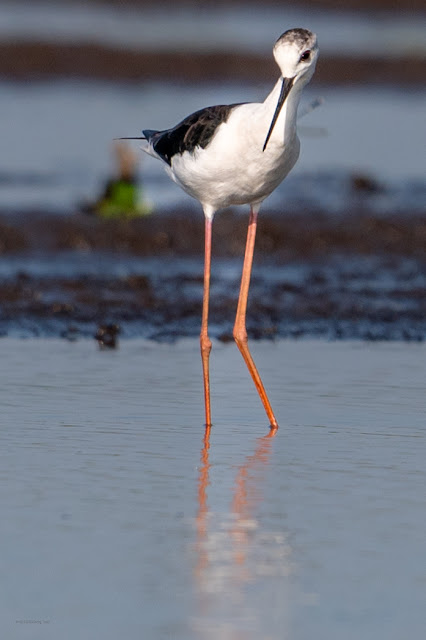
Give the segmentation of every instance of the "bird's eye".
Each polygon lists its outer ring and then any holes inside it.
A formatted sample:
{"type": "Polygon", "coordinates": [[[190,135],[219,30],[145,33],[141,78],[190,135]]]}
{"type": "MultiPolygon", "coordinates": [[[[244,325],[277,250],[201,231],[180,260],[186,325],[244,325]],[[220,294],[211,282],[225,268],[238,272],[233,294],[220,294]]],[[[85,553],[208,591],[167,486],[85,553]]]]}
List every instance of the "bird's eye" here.
{"type": "Polygon", "coordinates": [[[309,60],[311,53],[311,51],[310,50],[306,50],[305,53],[304,51],[300,57],[300,61],[305,61],[309,60]]]}

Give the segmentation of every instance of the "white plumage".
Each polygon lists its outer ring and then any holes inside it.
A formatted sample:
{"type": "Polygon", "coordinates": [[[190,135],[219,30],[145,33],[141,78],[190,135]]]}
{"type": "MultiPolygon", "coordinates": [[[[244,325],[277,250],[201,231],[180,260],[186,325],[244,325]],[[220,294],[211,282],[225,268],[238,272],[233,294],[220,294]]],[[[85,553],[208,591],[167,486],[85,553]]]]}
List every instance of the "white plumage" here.
{"type": "MultiPolygon", "coordinates": [[[[193,197],[200,201],[205,212],[210,216],[218,209],[232,205],[259,204],[274,191],[293,167],[299,156],[300,145],[296,130],[297,110],[302,90],[313,75],[318,54],[316,36],[304,29],[296,29],[285,32],[277,41],[273,53],[282,75],[263,103],[248,103],[230,106],[229,115],[226,121],[218,123],[211,139],[206,147],[195,146],[174,155],[166,169],[174,181],[193,197]],[[293,79],[289,92],[283,104],[279,104],[284,79],[293,79]],[[263,148],[268,131],[278,106],[279,112],[265,150],[263,148]],[[301,61],[301,56],[309,50],[309,58],[301,61]]],[[[167,134],[167,132],[156,132],[142,148],[152,156],[164,160],[156,151],[157,136],[167,134]]],[[[204,114],[202,109],[199,113],[201,123],[204,114]]]]}

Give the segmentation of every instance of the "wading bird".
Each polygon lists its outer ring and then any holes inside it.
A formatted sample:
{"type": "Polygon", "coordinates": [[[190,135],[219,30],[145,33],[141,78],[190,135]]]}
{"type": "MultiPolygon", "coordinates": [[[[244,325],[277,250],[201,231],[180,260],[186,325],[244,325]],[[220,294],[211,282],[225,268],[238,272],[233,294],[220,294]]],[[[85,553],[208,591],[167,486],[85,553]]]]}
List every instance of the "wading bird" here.
{"type": "Polygon", "coordinates": [[[301,28],[286,30],[274,44],[273,54],[282,74],[263,103],[242,103],[207,107],[188,116],[173,128],[160,131],[144,129],[142,137],[129,139],[146,140],[143,151],[163,162],[171,178],[202,205],[205,217],[205,257],[203,302],[200,341],[203,372],[206,425],[211,426],[209,359],[212,344],[208,334],[208,321],[211,257],[212,221],[217,210],[232,205],[250,204],[250,214],[242,277],[233,335],[248,368],[263,404],[273,432],[279,427],[248,346],[246,326],[246,313],[258,215],[261,203],[273,192],[294,166],[299,156],[300,144],[296,130],[297,110],[302,90],[313,75],[318,55],[317,37],[312,32],[301,28]]]}

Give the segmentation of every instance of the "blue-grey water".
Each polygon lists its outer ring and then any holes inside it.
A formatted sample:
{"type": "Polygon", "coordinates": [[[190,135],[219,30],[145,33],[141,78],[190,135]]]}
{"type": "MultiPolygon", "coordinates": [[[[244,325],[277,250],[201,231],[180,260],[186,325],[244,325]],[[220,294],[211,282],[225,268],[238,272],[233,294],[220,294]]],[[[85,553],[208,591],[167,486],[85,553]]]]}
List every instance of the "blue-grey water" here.
{"type": "Polygon", "coordinates": [[[231,639],[309,640],[313,638],[387,640],[424,637],[426,584],[425,397],[425,345],[300,342],[255,343],[253,350],[281,426],[276,438],[266,438],[268,421],[235,346],[215,343],[212,355],[212,399],[214,424],[208,442],[204,436],[198,340],[185,340],[169,346],[134,340],[123,341],[118,351],[97,351],[94,341],[22,340],[4,338],[0,341],[1,360],[0,377],[1,436],[0,469],[2,596],[0,600],[0,634],[9,640],[94,638],[231,639]]]}

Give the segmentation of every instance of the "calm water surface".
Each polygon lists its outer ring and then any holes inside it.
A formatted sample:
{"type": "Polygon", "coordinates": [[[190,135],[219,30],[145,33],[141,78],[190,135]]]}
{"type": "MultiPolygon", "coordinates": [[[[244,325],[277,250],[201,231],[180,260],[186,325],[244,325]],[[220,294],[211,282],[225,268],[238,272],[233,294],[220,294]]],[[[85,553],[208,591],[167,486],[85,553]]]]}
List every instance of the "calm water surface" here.
{"type": "Polygon", "coordinates": [[[426,555],[426,475],[424,462],[426,361],[424,345],[303,342],[256,343],[253,349],[282,428],[274,439],[267,438],[265,415],[238,354],[232,345],[215,344],[212,357],[213,425],[209,440],[204,436],[198,347],[196,339],[165,346],[138,340],[123,341],[118,352],[101,352],[89,341],[1,339],[2,365],[0,375],[1,436],[0,469],[2,576],[3,593],[0,602],[0,627],[4,638],[87,638],[260,639],[308,640],[313,638],[394,640],[425,637],[426,555]]]}

